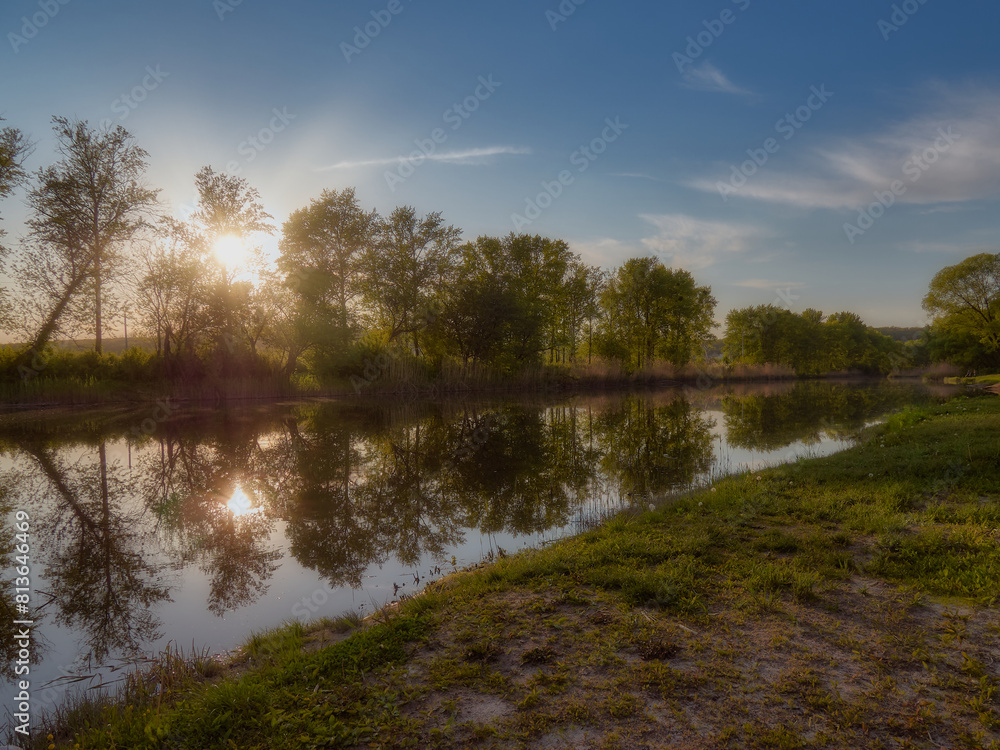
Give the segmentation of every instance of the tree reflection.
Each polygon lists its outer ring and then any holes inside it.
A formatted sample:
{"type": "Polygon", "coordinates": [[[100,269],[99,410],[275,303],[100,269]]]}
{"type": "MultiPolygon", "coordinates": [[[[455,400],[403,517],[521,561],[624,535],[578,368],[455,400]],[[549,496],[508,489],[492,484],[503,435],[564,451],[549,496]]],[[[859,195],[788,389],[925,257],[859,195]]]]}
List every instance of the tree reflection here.
{"type": "Polygon", "coordinates": [[[151,608],[156,604],[170,599],[155,561],[155,537],[142,520],[142,509],[130,504],[119,466],[107,462],[106,445],[103,440],[99,445],[96,465],[81,458],[70,466],[47,449],[36,444],[26,444],[23,449],[34,459],[42,474],[34,488],[34,494],[45,496],[53,489],[55,502],[33,503],[41,512],[35,529],[45,548],[51,550],[44,572],[52,596],[58,604],[56,623],[82,631],[93,658],[102,662],[111,651],[137,652],[144,643],[158,638],[159,623],[151,608]]]}
{"type": "MultiPolygon", "coordinates": [[[[14,682],[17,678],[15,671],[21,645],[12,638],[22,626],[15,626],[15,621],[34,621],[39,624],[43,615],[37,611],[37,601],[29,601],[27,613],[18,612],[15,596],[18,561],[15,546],[17,532],[14,523],[14,509],[9,500],[19,494],[21,478],[17,472],[5,471],[0,476],[0,517],[10,517],[10,523],[3,524],[3,536],[0,540],[0,559],[5,574],[0,580],[0,630],[11,635],[0,642],[0,679],[14,682]]],[[[37,663],[44,655],[44,645],[36,639],[32,644],[29,664],[37,663]]],[[[33,532],[29,518],[29,548],[33,532]]]]}
{"type": "Polygon", "coordinates": [[[490,412],[467,411],[456,423],[445,426],[440,454],[442,487],[466,510],[465,524],[486,533],[531,534],[567,524],[572,510],[572,501],[593,477],[596,469],[593,451],[577,438],[575,415],[532,408],[510,406],[490,412]]]}
{"type": "Polygon", "coordinates": [[[318,408],[300,428],[293,443],[298,454],[297,486],[289,487],[288,532],[296,558],[334,584],[360,586],[362,574],[373,564],[382,565],[392,556],[405,566],[415,566],[424,555],[441,558],[447,549],[463,542],[466,528],[488,534],[502,531],[527,535],[567,523],[572,508],[586,495],[595,475],[596,455],[592,442],[581,441],[574,410],[547,411],[536,408],[509,407],[501,409],[465,409],[447,416],[440,411],[367,426],[365,432],[351,432],[346,422],[329,419],[332,413],[318,408]]]}
{"type": "Polygon", "coordinates": [[[309,429],[307,424],[292,426],[290,446],[295,456],[295,473],[286,489],[288,496],[286,533],[289,539],[291,552],[302,565],[315,570],[333,585],[349,585],[358,589],[367,566],[385,560],[379,543],[381,514],[359,513],[353,495],[358,481],[364,481],[355,473],[360,457],[352,432],[350,423],[324,419],[328,414],[313,415],[313,428],[309,429]]]}
{"type": "MultiPolygon", "coordinates": [[[[261,510],[239,503],[233,503],[232,497],[226,505],[221,505],[209,512],[216,517],[206,523],[208,532],[201,537],[199,549],[203,556],[200,568],[210,579],[209,611],[221,617],[228,611],[234,611],[256,601],[268,591],[268,584],[282,555],[278,550],[264,548],[262,541],[269,538],[273,524],[261,510]]],[[[234,491],[238,498],[249,499],[238,486],[234,491]]]]}
{"type": "Polygon", "coordinates": [[[621,493],[641,496],[662,495],[688,486],[700,475],[710,471],[714,457],[711,429],[715,424],[677,392],[658,399],[647,396],[630,395],[623,398],[618,406],[610,408],[597,419],[596,425],[605,452],[601,464],[606,473],[618,480],[621,493]]]}
{"type": "Polygon", "coordinates": [[[733,446],[761,451],[776,450],[800,441],[806,444],[816,443],[825,436],[841,439],[852,437],[874,416],[929,397],[919,388],[883,383],[877,385],[800,381],[785,393],[733,395],[724,397],[721,402],[728,441],[733,446]]]}
{"type": "Polygon", "coordinates": [[[165,434],[139,457],[140,496],[158,519],[159,531],[170,543],[170,550],[175,560],[198,560],[199,567],[209,578],[208,610],[219,616],[251,604],[265,594],[281,554],[269,545],[275,518],[268,508],[260,507],[256,513],[244,513],[230,506],[237,491],[244,497],[272,497],[271,484],[258,472],[259,426],[241,424],[227,428],[221,435],[165,434]]]}

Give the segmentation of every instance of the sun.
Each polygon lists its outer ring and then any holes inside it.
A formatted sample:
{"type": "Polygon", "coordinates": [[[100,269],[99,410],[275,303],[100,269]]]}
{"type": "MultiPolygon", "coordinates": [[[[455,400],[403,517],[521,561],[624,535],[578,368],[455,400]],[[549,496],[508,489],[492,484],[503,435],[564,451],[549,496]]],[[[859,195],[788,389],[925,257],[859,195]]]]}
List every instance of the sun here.
{"type": "Polygon", "coordinates": [[[216,239],[213,248],[214,255],[223,266],[228,269],[236,268],[244,264],[248,258],[249,253],[245,244],[240,237],[233,235],[224,235],[216,239]]]}

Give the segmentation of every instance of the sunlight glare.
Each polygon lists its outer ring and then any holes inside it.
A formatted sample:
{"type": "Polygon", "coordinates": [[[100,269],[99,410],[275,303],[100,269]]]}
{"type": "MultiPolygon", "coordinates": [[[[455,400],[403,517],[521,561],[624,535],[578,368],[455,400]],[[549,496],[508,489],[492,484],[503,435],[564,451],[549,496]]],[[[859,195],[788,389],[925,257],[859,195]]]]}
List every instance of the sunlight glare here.
{"type": "Polygon", "coordinates": [[[227,269],[232,269],[241,265],[247,260],[248,252],[243,240],[239,237],[234,235],[223,235],[215,241],[213,250],[216,257],[227,269]]]}
{"type": "Polygon", "coordinates": [[[234,516],[239,517],[251,514],[257,512],[259,509],[253,507],[252,500],[246,495],[241,486],[237,485],[233,494],[226,506],[234,516]]]}

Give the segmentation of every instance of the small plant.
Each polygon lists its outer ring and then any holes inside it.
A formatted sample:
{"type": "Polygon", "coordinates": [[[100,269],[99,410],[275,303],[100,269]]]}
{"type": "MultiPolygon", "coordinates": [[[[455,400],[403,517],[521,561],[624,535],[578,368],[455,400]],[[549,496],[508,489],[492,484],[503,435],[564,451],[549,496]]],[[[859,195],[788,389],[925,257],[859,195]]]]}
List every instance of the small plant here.
{"type": "Polygon", "coordinates": [[[503,650],[492,640],[488,640],[475,643],[469,646],[466,650],[464,655],[465,661],[484,663],[496,662],[503,650]]]}
{"type": "Polygon", "coordinates": [[[620,695],[609,698],[605,703],[605,709],[613,718],[622,719],[630,717],[636,714],[642,708],[642,702],[636,696],[629,693],[625,693],[620,695]]]}
{"type": "Polygon", "coordinates": [[[537,687],[531,690],[522,700],[517,703],[517,707],[522,710],[528,710],[538,706],[541,702],[540,694],[537,687]]]}
{"type": "Polygon", "coordinates": [[[682,649],[674,642],[655,635],[650,635],[639,638],[636,643],[639,654],[645,661],[664,661],[672,658],[678,655],[682,649]]]}
{"type": "Polygon", "coordinates": [[[532,648],[526,651],[521,658],[522,663],[528,665],[539,665],[551,663],[556,658],[556,653],[550,648],[546,646],[532,648]]]}

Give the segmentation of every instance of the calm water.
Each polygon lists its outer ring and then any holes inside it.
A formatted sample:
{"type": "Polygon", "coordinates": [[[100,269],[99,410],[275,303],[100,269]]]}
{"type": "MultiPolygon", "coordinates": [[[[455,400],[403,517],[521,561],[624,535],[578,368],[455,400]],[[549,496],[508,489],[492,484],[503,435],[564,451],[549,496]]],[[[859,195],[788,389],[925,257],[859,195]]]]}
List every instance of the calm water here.
{"type": "MultiPolygon", "coordinates": [[[[30,678],[34,711],[43,710],[70,690],[118,678],[131,659],[173,645],[222,652],[240,645],[251,632],[351,610],[369,612],[443,574],[500,552],[535,546],[575,531],[607,511],[648,503],[721,474],[836,451],[862,426],[897,408],[948,396],[916,385],[803,383],[707,390],[681,389],[639,394],[392,404],[356,402],[286,405],[219,412],[180,406],[169,415],[152,410],[0,435],[0,479],[7,504],[30,517],[31,601],[26,616],[14,610],[14,558],[7,559],[0,611],[4,633],[14,633],[16,618],[35,620],[30,678]]],[[[0,721],[8,722],[14,698],[14,650],[5,636],[0,721]]],[[[14,539],[12,512],[3,539],[14,539]]]]}

